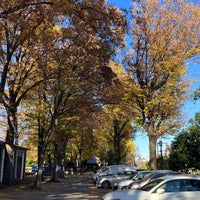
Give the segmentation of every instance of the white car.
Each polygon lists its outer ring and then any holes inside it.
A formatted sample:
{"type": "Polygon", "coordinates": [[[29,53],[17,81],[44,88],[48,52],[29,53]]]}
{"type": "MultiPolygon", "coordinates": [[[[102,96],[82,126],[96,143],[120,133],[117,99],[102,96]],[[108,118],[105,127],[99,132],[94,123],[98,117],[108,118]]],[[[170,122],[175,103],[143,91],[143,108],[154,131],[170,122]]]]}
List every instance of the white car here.
{"type": "Polygon", "coordinates": [[[102,200],[156,200],[179,200],[177,199],[184,200],[199,200],[200,198],[200,177],[198,176],[194,177],[196,176],[178,175],[180,176],[167,176],[161,177],[152,181],[140,188],[136,189],[118,190],[113,192],[107,193],[107,194],[103,196],[102,200]]]}
{"type": "Polygon", "coordinates": [[[114,183],[114,187],[115,191],[116,189],[120,190],[127,189],[128,185],[133,182],[137,180],[141,180],[142,179],[147,175],[153,171],[147,170],[144,171],[139,171],[134,175],[125,180],[121,181],[118,183],[114,183]]]}
{"type": "Polygon", "coordinates": [[[103,171],[106,169],[106,166],[104,166],[102,167],[92,174],[92,178],[95,183],[97,178],[102,172],[103,171]]]}
{"type": "Polygon", "coordinates": [[[123,170],[127,168],[127,165],[111,165],[104,167],[101,169],[96,172],[98,173],[94,173],[92,176],[93,181],[96,182],[97,180],[98,179],[102,176],[111,175],[123,170]]]}
{"type": "Polygon", "coordinates": [[[106,189],[113,188],[115,182],[116,183],[117,183],[123,180],[124,180],[129,177],[136,173],[136,171],[128,168],[125,168],[125,169],[112,175],[102,176],[102,177],[98,179],[97,178],[96,185],[98,188],[102,188],[106,189]]]}
{"type": "Polygon", "coordinates": [[[153,171],[145,176],[143,179],[139,180],[137,180],[129,184],[127,188],[130,189],[134,189],[139,188],[155,179],[161,177],[168,175],[181,175],[184,173],[168,170],[155,170],[157,171],[153,171]]]}

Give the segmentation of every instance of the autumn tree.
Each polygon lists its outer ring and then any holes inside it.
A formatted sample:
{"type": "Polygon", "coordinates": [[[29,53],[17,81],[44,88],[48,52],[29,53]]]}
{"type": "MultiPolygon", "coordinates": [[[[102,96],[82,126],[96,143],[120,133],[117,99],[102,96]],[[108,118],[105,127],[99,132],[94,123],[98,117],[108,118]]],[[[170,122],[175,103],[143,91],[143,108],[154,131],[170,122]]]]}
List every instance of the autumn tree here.
{"type": "MultiPolygon", "coordinates": [[[[37,54],[41,56],[37,63],[41,73],[38,73],[38,77],[42,76],[44,79],[43,85],[38,86],[38,90],[32,97],[38,99],[36,110],[38,126],[38,160],[39,168],[37,185],[39,186],[41,182],[41,167],[50,136],[55,128],[55,123],[59,116],[66,115],[70,108],[78,107],[77,97],[81,98],[84,103],[84,96],[90,96],[90,101],[86,101],[88,105],[92,99],[94,104],[100,104],[99,99],[100,92],[103,88],[103,76],[100,72],[115,52],[117,47],[121,46],[124,38],[124,32],[125,22],[124,17],[119,10],[110,5],[107,5],[105,1],[76,1],[72,2],[66,1],[62,1],[54,3],[51,8],[44,7],[48,12],[48,16],[56,21],[49,21],[48,25],[38,37],[37,48],[37,54]],[[51,77],[52,73],[56,75],[51,77]],[[52,13],[58,16],[51,15],[52,13]]],[[[85,105],[82,103],[81,106],[85,105]]]]}
{"type": "Polygon", "coordinates": [[[108,66],[103,68],[105,70],[101,73],[105,73],[104,79],[105,82],[103,94],[101,98],[103,104],[102,108],[102,112],[96,115],[96,119],[97,123],[95,129],[95,134],[98,135],[98,140],[99,152],[98,154],[101,159],[113,164],[113,163],[118,164],[124,162],[128,160],[127,158],[131,151],[131,157],[129,161],[133,159],[134,154],[134,150],[133,146],[127,144],[133,144],[134,134],[135,130],[132,124],[133,117],[135,116],[134,109],[130,110],[126,103],[125,97],[126,91],[124,87],[126,87],[129,80],[129,78],[124,70],[121,65],[113,61],[110,61],[108,66]]]}
{"type": "Polygon", "coordinates": [[[199,32],[200,22],[199,7],[193,4],[183,0],[179,1],[168,0],[164,1],[154,0],[135,0],[131,9],[130,26],[130,33],[131,39],[129,51],[127,51],[123,64],[130,77],[130,83],[127,87],[127,102],[131,102],[134,109],[137,109],[138,115],[133,122],[145,131],[149,140],[149,160],[151,169],[157,169],[156,158],[156,146],[158,138],[164,137],[175,132],[180,127],[181,123],[180,109],[186,97],[188,85],[189,85],[183,76],[187,70],[185,60],[199,54],[199,32]]]}
{"type": "Polygon", "coordinates": [[[134,153],[134,147],[132,150],[132,148],[128,143],[133,140],[134,130],[131,124],[131,115],[118,106],[114,105],[107,105],[104,109],[102,113],[98,115],[96,127],[94,133],[96,135],[98,135],[98,137],[99,155],[103,161],[104,160],[110,164],[119,164],[124,162],[127,161],[127,156],[130,154],[128,153],[132,151],[131,158],[129,156],[129,165],[131,160],[133,161],[134,153]]]}
{"type": "MultiPolygon", "coordinates": [[[[6,2],[4,1],[0,3],[1,8],[0,19],[1,29],[0,27],[1,35],[0,40],[1,48],[0,52],[1,70],[0,93],[0,98],[1,102],[4,106],[7,113],[7,121],[8,127],[7,131],[6,142],[7,146],[9,145],[12,150],[12,144],[18,144],[19,133],[18,132],[18,123],[17,116],[18,108],[21,102],[29,91],[42,80],[38,80],[35,83],[35,66],[32,58],[30,57],[34,54],[32,50],[34,49],[37,38],[37,34],[39,35],[44,27],[39,30],[38,31],[38,27],[44,24],[45,18],[41,17],[47,12],[41,10],[41,6],[44,5],[48,6],[50,4],[48,2],[44,3],[38,2],[26,2],[12,1],[6,2]]],[[[6,151],[5,161],[6,171],[5,175],[3,182],[7,184],[12,184],[16,183],[14,175],[13,166],[13,157],[11,151],[11,155],[6,151]]]]}
{"type": "MultiPolygon", "coordinates": [[[[9,81],[10,94],[17,95],[21,82],[19,81],[23,75],[16,78],[16,74],[12,77],[12,73],[15,73],[15,62],[20,67],[25,57],[27,60],[27,64],[34,59],[33,67],[38,66],[44,79],[51,79],[53,84],[54,77],[49,78],[50,70],[56,67],[63,70],[65,75],[69,71],[64,69],[70,69],[70,75],[76,77],[76,80],[81,79],[82,75],[88,73],[98,71],[99,66],[104,65],[115,52],[117,46],[122,44],[124,33],[124,17],[117,9],[110,5],[107,5],[105,1],[69,1],[35,2],[30,1],[26,2],[9,1],[9,4],[2,2],[1,22],[1,29],[2,33],[1,40],[2,50],[1,48],[2,62],[1,93],[2,101],[5,94],[4,92],[8,74],[10,71],[10,83],[9,81]],[[27,53],[25,44],[32,50],[30,54],[27,53]],[[44,72],[48,72],[48,77],[44,76],[44,72]],[[42,59],[36,61],[37,55],[42,59]],[[12,89],[17,84],[18,89],[12,89]],[[17,80],[14,84],[13,79],[17,80]]],[[[44,137],[45,135],[45,141],[37,140],[41,142],[39,150],[39,162],[41,166],[49,136],[54,128],[56,119],[61,108],[61,103],[65,102],[68,95],[71,96],[71,91],[65,87],[59,90],[55,100],[53,104],[53,110],[50,110],[50,120],[49,126],[46,126],[45,120],[41,121],[41,115],[39,119],[38,135],[44,137]]],[[[14,125],[10,127],[8,136],[10,136],[10,144],[14,143],[14,137],[17,136],[17,120],[12,120],[14,125]]],[[[42,103],[37,105],[41,108],[43,104],[50,96],[46,94],[37,99],[42,103]]],[[[11,111],[11,116],[16,119],[16,109],[20,101],[12,105],[12,110],[14,105],[15,115],[13,115],[14,111],[11,111]]],[[[66,78],[68,87],[70,84],[70,78],[67,74],[67,79],[66,78]]],[[[19,73],[28,71],[18,68],[19,73]]],[[[29,81],[33,79],[33,77],[29,77],[29,81]]],[[[41,77],[39,73],[37,78],[41,77]]],[[[62,87],[63,84],[58,87],[62,87]]]]}

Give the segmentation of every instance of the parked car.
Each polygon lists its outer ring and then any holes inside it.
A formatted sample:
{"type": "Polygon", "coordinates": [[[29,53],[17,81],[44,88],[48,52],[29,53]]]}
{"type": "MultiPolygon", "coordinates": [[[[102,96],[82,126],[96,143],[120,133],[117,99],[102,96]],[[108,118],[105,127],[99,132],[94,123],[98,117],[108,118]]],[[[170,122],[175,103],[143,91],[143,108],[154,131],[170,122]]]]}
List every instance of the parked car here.
{"type": "Polygon", "coordinates": [[[102,188],[106,189],[111,188],[114,186],[114,183],[117,183],[127,178],[128,177],[129,177],[136,173],[136,171],[131,169],[125,169],[115,174],[107,176],[104,176],[98,179],[97,180],[96,185],[98,188],[102,188]]]}
{"type": "Polygon", "coordinates": [[[101,168],[94,171],[92,175],[92,178],[95,183],[97,178],[102,172],[103,174],[104,169],[106,172],[107,167],[105,166],[101,167],[101,168]]]}
{"type": "Polygon", "coordinates": [[[200,177],[189,176],[185,175],[180,175],[178,176],[164,176],[156,179],[144,185],[144,186],[137,189],[118,190],[113,192],[107,193],[107,194],[103,196],[102,200],[147,200],[145,199],[152,200],[174,200],[178,199],[183,200],[199,200],[200,194],[200,177]]]}
{"type": "Polygon", "coordinates": [[[99,174],[96,178],[96,183],[101,179],[104,177],[109,176],[111,176],[117,174],[119,172],[123,171],[127,170],[126,171],[130,170],[131,171],[135,171],[136,173],[136,169],[131,166],[128,166],[125,165],[125,166],[116,167],[118,166],[113,167],[110,167],[110,169],[106,171],[108,172],[104,174],[104,173],[99,174]]]}
{"type": "Polygon", "coordinates": [[[38,169],[38,165],[35,164],[31,166],[32,168],[32,174],[37,174],[38,169]]]}
{"type": "Polygon", "coordinates": [[[101,176],[110,175],[117,173],[117,172],[122,170],[128,166],[124,165],[108,165],[110,166],[103,167],[95,173],[93,173],[92,178],[95,183],[96,183],[97,179],[101,176]]]}
{"type": "MultiPolygon", "coordinates": [[[[43,165],[42,168],[42,174],[48,176],[52,175],[51,174],[51,170],[48,165],[43,165]]],[[[38,171],[38,165],[37,166],[36,164],[31,166],[32,168],[31,174],[36,175],[38,171]]]]}
{"type": "Polygon", "coordinates": [[[145,176],[143,179],[136,181],[133,182],[128,185],[128,189],[134,189],[139,188],[153,180],[157,178],[162,177],[168,175],[177,175],[182,174],[181,172],[177,172],[169,170],[157,170],[159,171],[154,171],[145,176]]]}
{"type": "Polygon", "coordinates": [[[118,189],[120,190],[127,189],[129,184],[135,181],[143,179],[144,177],[152,172],[151,170],[146,170],[144,171],[137,171],[136,173],[125,180],[121,181],[118,183],[114,183],[114,187],[113,190],[117,190],[118,189]]]}
{"type": "Polygon", "coordinates": [[[42,165],[42,174],[46,176],[50,176],[51,174],[51,168],[48,166],[44,165],[43,167],[42,165]]]}

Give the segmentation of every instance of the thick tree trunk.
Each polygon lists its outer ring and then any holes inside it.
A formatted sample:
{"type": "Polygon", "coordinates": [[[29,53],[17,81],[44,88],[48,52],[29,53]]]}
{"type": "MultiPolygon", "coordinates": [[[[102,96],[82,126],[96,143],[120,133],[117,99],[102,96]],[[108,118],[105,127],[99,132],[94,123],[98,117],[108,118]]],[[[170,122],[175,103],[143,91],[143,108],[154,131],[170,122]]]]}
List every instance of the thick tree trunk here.
{"type": "Polygon", "coordinates": [[[42,172],[42,168],[44,161],[45,153],[47,144],[46,146],[44,140],[45,133],[44,129],[39,126],[38,133],[38,170],[36,178],[34,185],[36,188],[40,189],[41,187],[42,182],[43,178],[42,172]]]}
{"type": "Polygon", "coordinates": [[[18,124],[17,113],[17,109],[18,105],[15,103],[16,99],[12,98],[12,101],[7,103],[4,102],[4,105],[6,109],[7,113],[7,117],[8,129],[10,136],[8,136],[11,144],[19,145],[18,144],[18,124]]]}
{"type": "Polygon", "coordinates": [[[13,185],[17,184],[17,181],[15,177],[14,170],[14,158],[13,153],[14,155],[14,150],[12,146],[8,144],[6,144],[5,158],[3,177],[3,184],[8,185],[13,185]]]}
{"type": "Polygon", "coordinates": [[[39,141],[38,150],[38,170],[35,182],[35,184],[34,184],[36,188],[40,189],[42,184],[43,177],[42,172],[42,166],[44,161],[44,157],[45,151],[44,146],[42,144],[43,142],[40,143],[39,141]]]}
{"type": "Polygon", "coordinates": [[[65,157],[66,147],[66,143],[65,141],[62,145],[61,154],[59,164],[60,162],[60,174],[59,174],[61,178],[64,178],[65,172],[65,165],[66,157],[65,159],[66,155],[65,157]]]}
{"type": "Polygon", "coordinates": [[[42,182],[43,178],[42,171],[42,167],[38,165],[38,169],[36,178],[34,186],[38,189],[41,189],[42,182]]]}
{"type": "Polygon", "coordinates": [[[14,133],[14,129],[8,115],[8,122],[9,126],[7,131],[6,142],[5,160],[4,165],[3,182],[4,184],[9,185],[13,185],[17,184],[17,181],[15,177],[14,170],[14,151],[13,147],[15,131],[14,133]]]}
{"type": "Polygon", "coordinates": [[[58,143],[55,143],[54,146],[54,166],[53,170],[52,179],[53,182],[57,182],[58,180],[58,143]]]}
{"type": "Polygon", "coordinates": [[[149,133],[149,165],[151,170],[155,170],[157,169],[157,165],[156,150],[157,139],[156,135],[155,135],[151,133],[149,133]]]}
{"type": "Polygon", "coordinates": [[[120,164],[121,162],[121,151],[120,147],[121,147],[120,141],[121,143],[120,138],[119,123],[117,119],[115,119],[113,120],[114,132],[114,142],[113,140],[114,144],[114,160],[115,164],[120,164]]]}

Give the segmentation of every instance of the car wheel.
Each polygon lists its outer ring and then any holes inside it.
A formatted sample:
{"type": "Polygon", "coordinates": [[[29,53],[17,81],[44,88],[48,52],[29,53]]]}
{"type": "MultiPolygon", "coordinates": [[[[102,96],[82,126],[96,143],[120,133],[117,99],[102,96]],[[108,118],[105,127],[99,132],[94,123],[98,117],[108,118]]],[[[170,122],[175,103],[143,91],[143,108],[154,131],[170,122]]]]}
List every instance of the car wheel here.
{"type": "Polygon", "coordinates": [[[110,182],[108,181],[104,181],[102,184],[102,188],[107,189],[111,188],[110,187],[110,182]]]}

